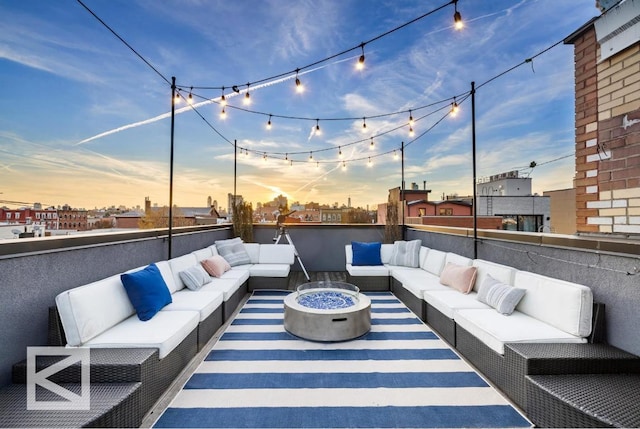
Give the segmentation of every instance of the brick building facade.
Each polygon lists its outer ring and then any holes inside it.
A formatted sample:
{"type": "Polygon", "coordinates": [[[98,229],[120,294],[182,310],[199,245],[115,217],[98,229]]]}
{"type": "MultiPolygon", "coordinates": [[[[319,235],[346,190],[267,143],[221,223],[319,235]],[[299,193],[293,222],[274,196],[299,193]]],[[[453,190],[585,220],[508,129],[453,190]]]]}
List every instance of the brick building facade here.
{"type": "Polygon", "coordinates": [[[565,39],[565,43],[574,45],[576,99],[575,104],[575,117],[576,137],[575,143],[576,163],[575,187],[576,191],[576,227],[578,233],[640,234],[640,42],[637,35],[640,24],[640,0],[626,0],[594,19],[565,39]]]}

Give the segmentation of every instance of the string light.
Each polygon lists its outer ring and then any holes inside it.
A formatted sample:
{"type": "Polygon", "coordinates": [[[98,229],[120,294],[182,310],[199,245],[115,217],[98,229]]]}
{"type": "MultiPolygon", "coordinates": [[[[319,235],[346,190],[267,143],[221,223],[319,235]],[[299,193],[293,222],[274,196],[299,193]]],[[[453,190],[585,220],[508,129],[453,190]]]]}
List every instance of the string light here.
{"type": "Polygon", "coordinates": [[[459,106],[457,102],[456,103],[456,99],[454,96],[454,100],[452,104],[451,110],[450,112],[452,117],[454,117],[458,114],[459,110],[459,106]]]}
{"type": "Polygon", "coordinates": [[[368,159],[368,166],[370,169],[373,165],[371,158],[370,156],[368,159]]]}
{"type": "Polygon", "coordinates": [[[344,160],[342,163],[342,169],[345,170],[346,170],[346,163],[344,160]]]}
{"type": "Polygon", "coordinates": [[[359,71],[360,70],[364,69],[365,58],[364,51],[364,43],[361,44],[362,53],[358,60],[358,62],[356,63],[356,67],[359,71]]]}
{"type": "Polygon", "coordinates": [[[180,102],[181,98],[180,95],[179,90],[177,90],[175,96],[175,104],[181,103],[180,102]]]}
{"type": "Polygon", "coordinates": [[[263,159],[264,162],[268,161],[267,160],[267,156],[266,152],[264,152],[263,159]]]}
{"type": "Polygon", "coordinates": [[[250,96],[249,88],[250,84],[248,82],[247,84],[247,90],[245,94],[245,96],[243,102],[245,105],[249,105],[251,103],[250,96]]]}
{"type": "Polygon", "coordinates": [[[454,16],[454,27],[457,31],[458,30],[462,29],[464,26],[460,12],[457,9],[457,1],[459,0],[455,0],[453,1],[454,5],[454,11],[455,9],[454,16]]]}
{"type": "Polygon", "coordinates": [[[269,130],[273,129],[272,128],[272,124],[271,119],[272,115],[269,115],[269,119],[266,125],[266,129],[269,130]]]}
{"type": "Polygon", "coordinates": [[[367,119],[363,117],[363,121],[362,130],[363,133],[366,133],[367,129],[366,120],[367,119]]]}
{"type": "Polygon", "coordinates": [[[316,119],[316,122],[315,135],[321,135],[321,130],[319,126],[319,119],[316,119]]]}
{"type": "Polygon", "coordinates": [[[343,158],[343,154],[341,150],[341,148],[339,145],[339,151],[338,155],[341,160],[343,158]]]}
{"type": "Polygon", "coordinates": [[[189,104],[193,104],[193,97],[192,92],[193,88],[192,86],[188,96],[188,102],[189,104]]]}
{"type": "Polygon", "coordinates": [[[313,155],[311,150],[309,157],[309,160],[310,162],[313,161],[313,155]]]}
{"type": "Polygon", "coordinates": [[[225,87],[224,86],[221,88],[221,92],[220,105],[224,107],[225,106],[227,105],[227,101],[224,92],[225,87]]]}
{"type": "Polygon", "coordinates": [[[290,167],[294,166],[293,165],[293,160],[290,160],[290,167]]]}
{"type": "Polygon", "coordinates": [[[319,168],[320,163],[318,162],[320,161],[316,162],[316,168],[319,168]]]}
{"type": "Polygon", "coordinates": [[[393,159],[397,161],[398,159],[398,155],[396,150],[394,150],[393,159]]]}
{"type": "Polygon", "coordinates": [[[227,115],[225,109],[225,107],[223,107],[220,113],[220,119],[226,119],[227,115]]]}
{"type": "Polygon", "coordinates": [[[304,92],[304,87],[301,82],[298,76],[299,69],[296,69],[296,77],[295,82],[296,88],[296,92],[300,93],[304,92]]]}
{"type": "Polygon", "coordinates": [[[415,133],[413,127],[410,126],[409,129],[409,135],[410,137],[414,137],[415,135],[415,133]]]}
{"type": "Polygon", "coordinates": [[[413,111],[409,110],[409,115],[410,113],[409,119],[409,123],[410,127],[413,127],[414,123],[414,120],[412,116],[412,112],[413,111]]]}
{"type": "Polygon", "coordinates": [[[375,149],[374,148],[374,141],[372,136],[369,148],[371,150],[375,149]]]}
{"type": "Polygon", "coordinates": [[[288,156],[288,152],[285,156],[284,162],[286,163],[289,162],[288,156]]]}

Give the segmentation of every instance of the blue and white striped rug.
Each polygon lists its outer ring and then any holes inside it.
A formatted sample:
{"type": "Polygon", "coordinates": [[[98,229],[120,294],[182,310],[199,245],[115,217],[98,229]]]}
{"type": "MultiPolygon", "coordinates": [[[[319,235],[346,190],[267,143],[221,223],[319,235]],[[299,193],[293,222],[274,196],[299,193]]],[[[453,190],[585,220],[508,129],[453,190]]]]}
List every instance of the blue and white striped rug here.
{"type": "Polygon", "coordinates": [[[321,343],[302,340],[285,331],[283,325],[283,300],[288,291],[255,291],[200,366],[156,423],[155,427],[347,428],[508,427],[531,427],[530,423],[463,361],[418,318],[391,293],[367,293],[372,301],[372,330],[361,339],[337,343],[321,343]]]}

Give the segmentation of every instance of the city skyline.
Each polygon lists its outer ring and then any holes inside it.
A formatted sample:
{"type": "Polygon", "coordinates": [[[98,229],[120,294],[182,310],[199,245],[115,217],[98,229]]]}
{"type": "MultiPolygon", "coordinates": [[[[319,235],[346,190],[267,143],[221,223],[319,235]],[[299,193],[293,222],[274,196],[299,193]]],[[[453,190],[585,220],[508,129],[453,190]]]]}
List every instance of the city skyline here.
{"type": "Polygon", "coordinates": [[[7,87],[0,96],[0,152],[0,200],[91,208],[122,204],[136,207],[147,195],[160,206],[169,204],[170,87],[161,77],[176,76],[183,98],[175,118],[174,205],[199,207],[210,194],[220,202],[233,190],[233,142],[251,153],[237,156],[237,192],[250,202],[265,202],[282,193],[291,201],[346,202],[350,195],[354,207],[385,203],[389,189],[401,186],[401,164],[391,156],[405,143],[405,183],[426,181],[434,200],[451,193],[472,194],[470,98],[461,97],[459,116],[443,118],[452,96],[468,93],[471,81],[481,85],[528,58],[536,58],[477,89],[478,178],[516,169],[532,176],[534,192],[572,187],[574,165],[573,48],[560,44],[537,56],[599,13],[591,0],[496,2],[461,0],[456,5],[466,25],[462,31],[454,30],[452,4],[391,34],[299,73],[305,93],[295,93],[295,73],[250,87],[252,105],[246,108],[240,101],[247,87],[224,91],[230,105],[227,120],[220,120],[219,90],[195,89],[197,112],[186,106],[190,86],[240,85],[301,68],[389,31],[447,3],[443,2],[362,2],[260,2],[211,3],[135,2],[84,3],[160,72],[156,73],[77,2],[58,4],[9,3],[0,5],[0,21],[7,30],[0,35],[0,70],[7,87]],[[407,135],[408,113],[413,108],[416,137],[407,135]],[[353,67],[363,52],[366,57],[364,71],[353,67]],[[322,137],[312,132],[317,124],[323,129],[322,137]],[[295,120],[291,118],[322,118],[326,121],[295,120]],[[270,119],[274,128],[264,130],[270,119]]]}

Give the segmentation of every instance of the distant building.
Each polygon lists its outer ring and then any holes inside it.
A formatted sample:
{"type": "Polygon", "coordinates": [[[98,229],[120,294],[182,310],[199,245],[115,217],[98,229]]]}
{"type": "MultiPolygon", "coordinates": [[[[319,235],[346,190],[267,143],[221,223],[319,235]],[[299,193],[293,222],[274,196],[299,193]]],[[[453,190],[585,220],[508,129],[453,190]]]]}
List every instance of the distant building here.
{"type": "Polygon", "coordinates": [[[576,192],[574,188],[559,190],[545,191],[544,196],[550,197],[550,214],[551,218],[550,225],[551,232],[561,234],[566,234],[571,235],[576,234],[577,230],[576,223],[576,192]]]}

